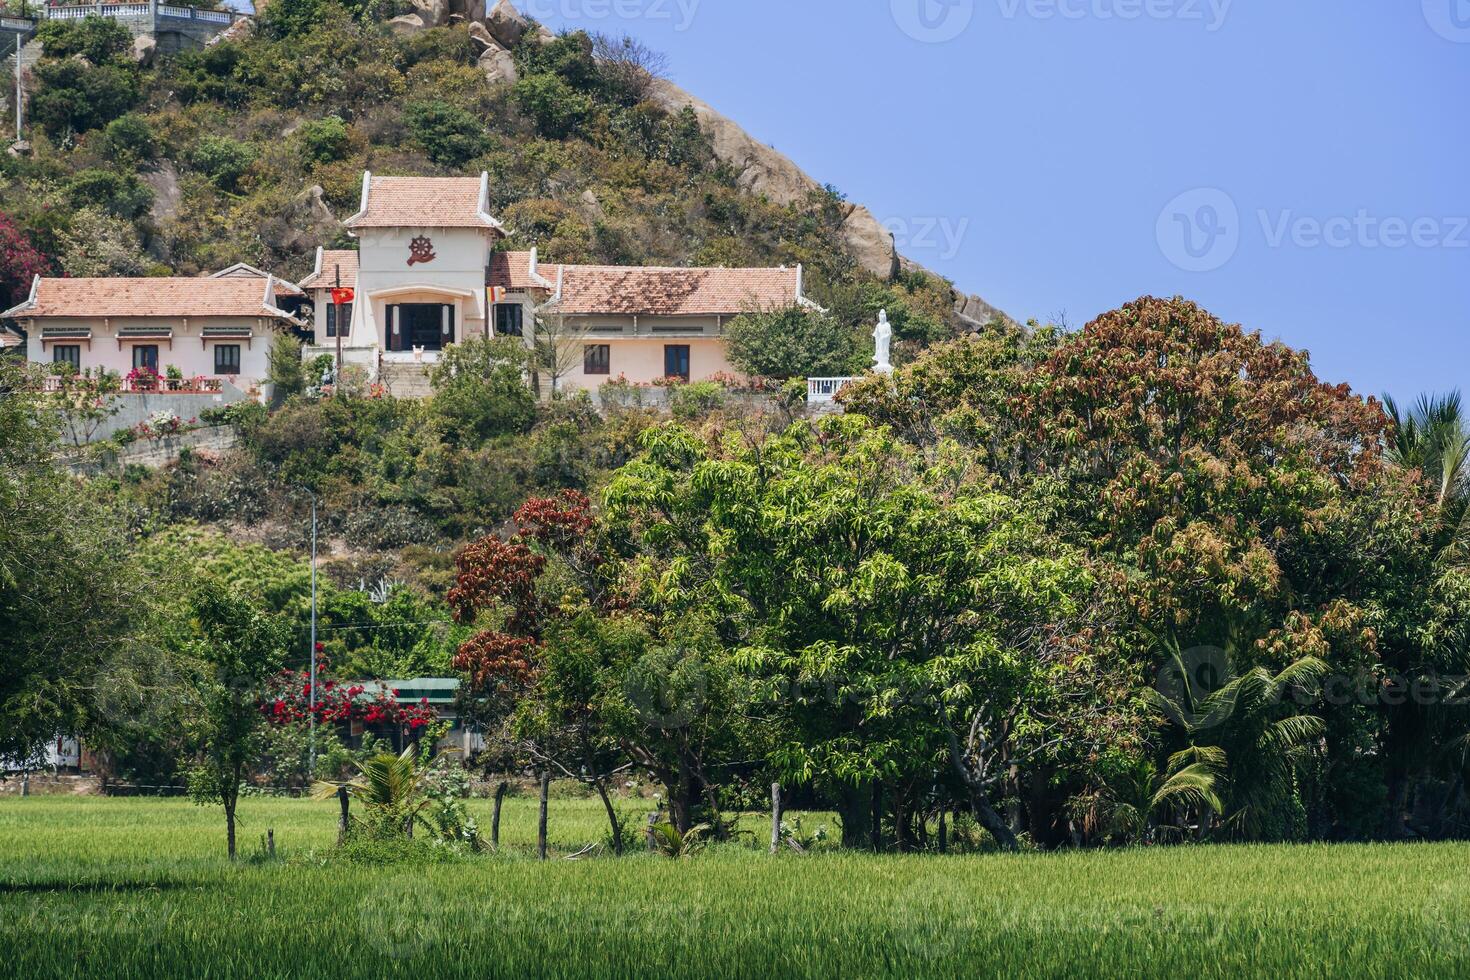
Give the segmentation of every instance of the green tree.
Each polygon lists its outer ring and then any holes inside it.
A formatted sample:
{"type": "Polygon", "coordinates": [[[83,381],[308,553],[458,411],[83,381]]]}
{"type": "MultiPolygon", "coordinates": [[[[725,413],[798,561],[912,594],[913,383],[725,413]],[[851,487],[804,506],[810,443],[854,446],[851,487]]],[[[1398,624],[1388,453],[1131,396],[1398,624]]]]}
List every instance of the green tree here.
{"type": "Polygon", "coordinates": [[[489,140],[482,123],[468,111],[438,99],[411,103],[405,109],[404,118],[411,136],[434,163],[448,167],[460,167],[484,153],[489,147],[489,140]]]}
{"type": "Polygon", "coordinates": [[[725,335],[730,362],[746,374],[776,379],[841,376],[854,372],[858,348],[854,332],[829,316],[808,308],[795,305],[779,309],[747,312],[729,322],[725,335]]]}
{"type": "Polygon", "coordinates": [[[224,191],[237,191],[241,180],[259,157],[259,150],[253,143],[240,141],[224,136],[206,135],[199,140],[189,154],[190,163],[224,191]]]}
{"type": "Polygon", "coordinates": [[[645,454],[622,469],[606,492],[606,534],[637,554],[618,574],[634,605],[677,619],[680,612],[710,617],[732,650],[733,664],[757,689],[745,713],[760,713],[768,732],[767,763],[789,783],[813,785],[836,800],[846,846],[865,846],[873,833],[875,788],[885,788],[900,845],[921,795],[939,791],[972,811],[1001,844],[1015,846],[1014,833],[997,811],[1003,782],[992,775],[1026,764],[1047,750],[1072,692],[1098,663],[1061,643],[1086,617],[1093,585],[1080,558],[1054,542],[1009,499],[956,478],[951,462],[932,467],[861,417],[849,416],[791,430],[757,445],[713,453],[689,432],[671,425],[648,433],[645,454]],[[996,767],[996,753],[1009,758],[1010,766],[996,767]]]}
{"type": "Polygon", "coordinates": [[[316,163],[329,163],[342,159],[347,150],[349,142],[349,133],[346,125],[340,116],[331,115],[318,120],[312,120],[302,124],[297,134],[301,142],[303,151],[309,160],[316,163]]]}
{"type": "Polygon", "coordinates": [[[302,356],[302,346],[299,340],[286,333],[279,333],[273,338],[268,357],[268,367],[267,382],[275,387],[274,399],[279,402],[305,391],[307,382],[302,356]]]}
{"type": "Polygon", "coordinates": [[[535,124],[539,133],[549,139],[564,139],[580,131],[589,121],[595,110],[595,104],[591,98],[579,92],[559,76],[550,74],[534,74],[520,79],[513,88],[519,106],[535,124]]]}
{"type": "Polygon", "coordinates": [[[45,57],[58,60],[79,57],[94,65],[100,65],[117,60],[131,48],[133,37],[129,30],[114,19],[97,16],[88,16],[79,20],[46,19],[38,25],[35,38],[42,43],[45,57]]]}
{"type": "Polygon", "coordinates": [[[37,85],[30,97],[31,117],[52,136],[60,140],[70,140],[75,134],[98,128],[121,116],[138,104],[141,94],[138,71],[133,67],[110,63],[95,65],[69,58],[64,60],[43,59],[32,69],[37,85]]]}
{"type": "Polygon", "coordinates": [[[142,116],[130,113],[113,120],[105,128],[104,135],[109,150],[117,157],[140,161],[151,160],[157,151],[156,136],[151,125],[142,116]]]}
{"type": "Polygon", "coordinates": [[[435,393],[430,409],[446,423],[445,434],[449,441],[460,446],[475,447],[494,437],[528,432],[535,419],[535,398],[526,381],[528,355],[525,346],[512,338],[481,339],[475,338],[449,347],[433,370],[431,378],[435,393]]]}
{"type": "Polygon", "coordinates": [[[65,731],[89,737],[119,720],[109,709],[107,692],[156,658],[151,649],[152,626],[150,593],[136,573],[123,523],[53,465],[53,445],[58,435],[57,418],[29,393],[34,379],[22,368],[0,362],[0,497],[0,664],[0,757],[27,759],[44,742],[65,731]]]}
{"type": "Polygon", "coordinates": [[[260,612],[248,600],[216,583],[207,582],[198,590],[190,605],[196,635],[190,647],[200,666],[194,694],[195,708],[190,714],[191,734],[201,759],[188,775],[190,798],[202,805],[222,804],[226,820],[228,857],[236,858],[236,812],[241,785],[263,751],[266,720],[258,707],[267,682],[283,669],[289,634],[278,621],[260,612]]]}

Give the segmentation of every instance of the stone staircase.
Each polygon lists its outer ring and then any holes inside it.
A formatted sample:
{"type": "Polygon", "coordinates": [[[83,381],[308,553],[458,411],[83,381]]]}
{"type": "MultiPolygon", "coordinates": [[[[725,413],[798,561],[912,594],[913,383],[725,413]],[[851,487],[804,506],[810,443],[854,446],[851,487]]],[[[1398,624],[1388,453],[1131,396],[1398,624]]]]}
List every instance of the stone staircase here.
{"type": "Polygon", "coordinates": [[[425,364],[384,361],[380,365],[378,382],[384,385],[390,395],[397,398],[423,399],[432,396],[430,376],[431,365],[425,364]]]}

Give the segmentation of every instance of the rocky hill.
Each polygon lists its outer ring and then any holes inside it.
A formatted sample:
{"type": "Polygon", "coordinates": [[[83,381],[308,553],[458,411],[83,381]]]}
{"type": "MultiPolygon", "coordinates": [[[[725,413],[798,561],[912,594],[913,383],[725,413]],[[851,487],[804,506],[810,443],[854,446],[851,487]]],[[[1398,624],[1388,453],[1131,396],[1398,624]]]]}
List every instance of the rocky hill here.
{"type": "MultiPolygon", "coordinates": [[[[165,56],[101,25],[72,25],[53,37],[27,79],[33,122],[30,152],[0,157],[0,219],[13,222],[61,274],[78,275],[194,273],[244,260],[291,276],[304,274],[316,245],[350,242],[339,221],[355,207],[360,172],[445,174],[490,170],[497,211],[515,231],[512,246],[537,245],[549,260],[714,265],[805,263],[818,298],[856,326],[883,306],[895,311],[898,342],[918,345],[1004,316],[897,253],[893,237],[866,207],[845,201],[709,104],[661,76],[659,57],[634,41],[552,33],[503,0],[410,0],[413,10],[380,22],[365,0],[274,0],[199,51],[165,56]]],[[[0,292],[13,292],[23,284],[0,282],[0,292]]]]}

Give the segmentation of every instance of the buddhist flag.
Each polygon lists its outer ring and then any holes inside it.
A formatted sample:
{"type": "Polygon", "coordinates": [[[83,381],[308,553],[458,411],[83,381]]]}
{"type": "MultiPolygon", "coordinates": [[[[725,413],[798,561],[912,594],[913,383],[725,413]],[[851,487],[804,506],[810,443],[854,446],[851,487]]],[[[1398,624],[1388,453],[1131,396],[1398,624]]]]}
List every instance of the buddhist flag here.
{"type": "Polygon", "coordinates": [[[489,302],[493,304],[504,302],[507,292],[506,287],[491,286],[493,287],[487,287],[487,291],[489,302]]]}

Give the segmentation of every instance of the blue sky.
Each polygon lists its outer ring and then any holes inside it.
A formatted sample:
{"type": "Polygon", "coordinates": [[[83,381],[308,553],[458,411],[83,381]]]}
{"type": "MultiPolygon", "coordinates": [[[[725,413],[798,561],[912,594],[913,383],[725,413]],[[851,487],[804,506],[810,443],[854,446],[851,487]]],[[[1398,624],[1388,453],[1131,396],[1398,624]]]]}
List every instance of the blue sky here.
{"type": "Polygon", "coordinates": [[[551,26],[636,35],[670,56],[672,78],[891,224],[906,253],[1024,320],[1064,313],[1073,327],[1140,294],[1189,295],[1222,317],[1311,351],[1318,374],[1368,393],[1414,394],[1470,385],[1470,0],[519,0],[520,6],[551,26]]]}

